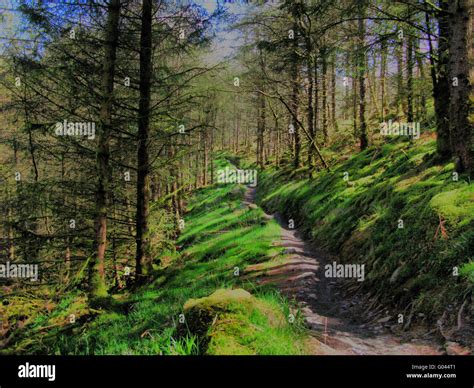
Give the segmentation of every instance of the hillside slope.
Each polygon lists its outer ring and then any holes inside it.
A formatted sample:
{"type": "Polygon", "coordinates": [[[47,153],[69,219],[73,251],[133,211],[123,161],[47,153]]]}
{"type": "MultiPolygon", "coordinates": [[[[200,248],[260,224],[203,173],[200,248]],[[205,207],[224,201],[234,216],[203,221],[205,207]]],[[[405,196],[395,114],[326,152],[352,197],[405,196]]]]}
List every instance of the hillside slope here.
{"type": "MultiPolygon", "coordinates": [[[[273,287],[258,287],[243,276],[245,267],[251,264],[262,263],[282,254],[282,248],[273,246],[273,242],[279,238],[279,227],[275,221],[265,219],[263,211],[256,207],[248,207],[244,202],[244,187],[234,184],[209,186],[195,191],[189,199],[183,232],[176,243],[177,249],[162,253],[156,263],[154,280],[141,288],[126,290],[113,295],[118,305],[111,311],[89,309],[84,293],[76,291],[63,295],[61,302],[56,304],[49,298],[42,300],[38,298],[25,305],[24,301],[11,299],[8,311],[10,320],[16,320],[18,314],[23,314],[24,324],[20,330],[9,334],[10,340],[0,352],[6,354],[153,354],[176,355],[205,354],[261,354],[265,355],[304,354],[306,336],[301,319],[297,316],[293,322],[289,323],[290,305],[273,287]],[[34,310],[28,306],[38,306],[34,310]],[[72,313],[76,318],[71,321],[72,313]]],[[[217,167],[228,163],[222,158],[215,163],[217,167]]]]}
{"type": "Polygon", "coordinates": [[[474,282],[474,190],[465,177],[453,175],[454,167],[452,163],[436,164],[431,160],[435,147],[434,140],[421,139],[415,144],[393,141],[380,147],[372,147],[336,165],[329,171],[320,171],[310,180],[305,169],[295,170],[290,166],[280,168],[270,167],[259,175],[258,202],[270,212],[278,212],[288,220],[292,219],[297,227],[324,249],[338,257],[341,262],[365,264],[365,281],[358,283],[361,292],[368,295],[372,310],[387,304],[395,315],[403,314],[405,328],[417,324],[437,327],[441,336],[472,340],[469,324],[473,314],[472,302],[474,282]]]}

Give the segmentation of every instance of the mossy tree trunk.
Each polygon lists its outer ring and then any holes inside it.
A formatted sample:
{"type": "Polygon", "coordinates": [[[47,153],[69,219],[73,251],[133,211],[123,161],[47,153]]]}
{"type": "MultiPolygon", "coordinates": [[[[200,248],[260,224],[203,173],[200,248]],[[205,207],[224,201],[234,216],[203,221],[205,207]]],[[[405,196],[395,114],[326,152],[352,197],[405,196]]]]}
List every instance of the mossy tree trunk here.
{"type": "Polygon", "coordinates": [[[450,104],[449,108],[450,116],[449,122],[452,139],[453,150],[457,158],[457,171],[464,172],[472,173],[474,168],[474,158],[473,117],[472,86],[470,80],[470,73],[472,65],[472,32],[472,26],[469,25],[472,20],[473,5],[471,0],[451,0],[449,3],[449,24],[450,28],[449,39],[449,58],[448,69],[450,84],[450,104]]]}
{"type": "MultiPolygon", "coordinates": [[[[435,54],[430,37],[429,41],[431,73],[433,88],[434,105],[436,120],[437,132],[437,155],[439,159],[444,160],[449,159],[452,155],[451,138],[449,124],[449,107],[450,91],[448,77],[448,58],[449,54],[448,49],[449,28],[448,24],[447,9],[449,0],[442,0],[440,3],[440,9],[437,13],[438,31],[438,47],[437,64],[434,59],[435,54]]],[[[429,14],[425,14],[427,30],[430,31],[430,25],[429,14]]]]}
{"type": "Polygon", "coordinates": [[[406,53],[407,68],[406,77],[406,92],[407,114],[407,121],[411,123],[414,121],[413,92],[413,76],[414,62],[413,49],[414,43],[413,45],[414,38],[412,35],[414,31],[410,31],[407,38],[406,53]]]}
{"type": "Polygon", "coordinates": [[[149,227],[149,204],[151,196],[150,187],[149,137],[150,125],[150,104],[151,88],[152,66],[152,0],[143,0],[142,5],[140,48],[140,95],[138,115],[138,148],[137,159],[138,163],[137,170],[137,198],[136,221],[136,279],[139,283],[145,280],[149,276],[152,269],[152,263],[149,227]]]}
{"type": "Polygon", "coordinates": [[[299,126],[297,116],[298,118],[299,92],[299,79],[298,48],[298,28],[296,20],[293,26],[294,35],[292,51],[291,76],[292,82],[291,108],[293,112],[292,117],[292,124],[294,131],[294,158],[293,163],[295,168],[298,168],[300,165],[300,153],[301,149],[300,138],[299,126]]]}
{"type": "Polygon", "coordinates": [[[365,40],[366,30],[365,21],[366,7],[365,0],[361,0],[359,5],[358,36],[358,69],[359,97],[359,134],[360,150],[362,151],[366,149],[368,145],[366,115],[366,87],[365,82],[366,74],[366,70],[365,66],[366,62],[365,58],[366,54],[365,49],[365,40]]]}
{"type": "MultiPolygon", "coordinates": [[[[308,75],[307,73],[308,83],[307,96],[308,106],[307,111],[308,131],[311,138],[314,142],[315,133],[314,128],[314,108],[313,104],[314,100],[313,98],[314,90],[314,79],[312,74],[313,68],[313,53],[312,46],[311,37],[307,34],[305,38],[306,47],[307,63],[307,67],[308,75]]],[[[312,146],[308,146],[308,166],[311,167],[314,159],[314,150],[312,146]]]]}
{"type": "Polygon", "coordinates": [[[320,51],[321,61],[321,67],[322,75],[321,73],[322,89],[322,124],[323,140],[324,144],[327,144],[329,138],[328,131],[328,119],[327,117],[328,113],[327,104],[328,106],[327,99],[327,83],[328,85],[327,78],[327,48],[323,47],[320,51]]]}
{"type": "Polygon", "coordinates": [[[91,259],[89,263],[89,297],[91,302],[108,296],[105,277],[105,256],[107,240],[107,220],[109,181],[109,162],[110,154],[109,147],[111,126],[115,71],[119,30],[119,24],[121,4],[120,0],[111,0],[108,6],[108,12],[105,36],[105,53],[103,65],[102,80],[102,95],[100,107],[100,130],[98,142],[97,161],[97,168],[98,182],[96,192],[96,252],[91,259]]]}
{"type": "Polygon", "coordinates": [[[381,121],[385,121],[387,107],[386,104],[386,83],[387,61],[387,42],[383,39],[381,43],[380,54],[380,98],[381,110],[380,108],[381,116],[381,121]]]}

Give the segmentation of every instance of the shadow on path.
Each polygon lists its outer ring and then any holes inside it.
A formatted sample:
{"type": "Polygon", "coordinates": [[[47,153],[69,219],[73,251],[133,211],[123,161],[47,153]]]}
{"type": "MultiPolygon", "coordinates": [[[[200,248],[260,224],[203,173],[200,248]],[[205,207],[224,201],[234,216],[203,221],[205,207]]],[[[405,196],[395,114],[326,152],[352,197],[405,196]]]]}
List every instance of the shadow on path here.
{"type": "MultiPolygon", "coordinates": [[[[245,271],[246,277],[255,279],[258,284],[273,284],[284,294],[291,299],[295,300],[300,308],[311,334],[310,347],[313,354],[383,355],[431,355],[444,354],[436,344],[415,340],[406,340],[390,332],[388,323],[389,317],[383,318],[376,322],[364,323],[360,309],[360,302],[356,297],[347,299],[337,288],[335,280],[326,278],[324,274],[324,264],[335,261],[313,245],[302,238],[297,230],[289,229],[279,214],[272,215],[281,227],[281,240],[275,243],[285,248],[286,254],[284,264],[277,260],[273,266],[265,263],[248,266],[245,271]]],[[[255,207],[255,199],[256,189],[248,187],[244,197],[244,205],[255,207]]]]}

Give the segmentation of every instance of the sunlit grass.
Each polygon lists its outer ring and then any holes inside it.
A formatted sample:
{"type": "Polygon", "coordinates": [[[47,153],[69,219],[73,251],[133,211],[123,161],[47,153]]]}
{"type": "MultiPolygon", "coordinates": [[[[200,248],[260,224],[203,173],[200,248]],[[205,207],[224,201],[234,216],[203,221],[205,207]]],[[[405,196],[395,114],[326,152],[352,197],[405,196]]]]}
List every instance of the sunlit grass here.
{"type": "Polygon", "coordinates": [[[259,202],[270,211],[278,211],[288,218],[292,218],[299,227],[325,249],[341,256],[342,261],[365,263],[367,273],[364,285],[367,291],[374,290],[392,303],[405,308],[411,300],[415,302],[418,310],[430,315],[437,313],[448,303],[458,303],[473,284],[468,282],[470,272],[468,263],[474,251],[474,189],[462,175],[453,180],[454,163],[432,164],[431,160],[435,150],[435,141],[422,139],[412,145],[405,141],[392,141],[379,147],[372,147],[332,167],[332,172],[320,171],[311,181],[303,174],[297,175],[288,165],[280,169],[270,168],[260,175],[259,202]],[[451,272],[455,266],[464,268],[464,280],[458,282],[451,272]],[[398,229],[398,220],[403,220],[404,229],[398,229]],[[344,172],[349,177],[348,181],[343,180],[344,172]],[[440,221],[445,229],[441,234],[440,221]],[[398,268],[397,277],[391,277],[398,268]],[[422,303],[416,303],[418,297],[422,303]]]}
{"type": "MultiPolygon", "coordinates": [[[[285,300],[269,287],[260,288],[234,274],[237,267],[242,274],[247,265],[263,262],[276,256],[281,249],[271,244],[279,238],[280,229],[274,220],[264,220],[262,209],[250,209],[242,203],[245,188],[237,185],[215,185],[197,191],[190,199],[183,232],[176,244],[183,247],[179,253],[171,253],[165,268],[159,271],[155,281],[136,292],[119,296],[124,311],[102,312],[86,321],[73,324],[64,332],[59,330],[44,341],[39,336],[31,343],[23,343],[27,352],[54,354],[152,354],[177,355],[210,353],[215,354],[296,354],[304,353],[304,332],[298,323],[290,325],[285,319],[281,325],[272,325],[258,309],[250,311],[238,310],[225,312],[233,324],[221,326],[220,338],[209,349],[203,348],[198,337],[191,333],[184,336],[178,335],[180,319],[185,302],[192,298],[200,298],[210,295],[217,289],[246,288],[257,297],[259,305],[272,310],[272,314],[284,317],[288,316],[289,306],[285,300]]],[[[55,316],[72,312],[80,294],[76,293],[71,295],[49,315],[39,315],[36,326],[47,326],[55,316]]],[[[218,165],[225,166],[226,162],[221,160],[218,165]]],[[[86,312],[88,306],[80,305],[86,312]]]]}

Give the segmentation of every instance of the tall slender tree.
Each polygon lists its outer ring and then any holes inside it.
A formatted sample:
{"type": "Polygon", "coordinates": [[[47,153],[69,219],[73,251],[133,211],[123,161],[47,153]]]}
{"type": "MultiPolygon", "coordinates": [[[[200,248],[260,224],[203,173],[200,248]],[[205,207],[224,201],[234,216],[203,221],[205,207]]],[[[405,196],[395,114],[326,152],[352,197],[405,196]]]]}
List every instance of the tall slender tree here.
{"type": "Polygon", "coordinates": [[[358,75],[359,97],[359,140],[360,148],[362,151],[366,149],[368,145],[366,115],[366,84],[365,86],[366,70],[365,66],[366,62],[365,58],[366,56],[365,40],[366,28],[366,23],[365,19],[366,15],[366,0],[361,0],[358,4],[358,51],[357,55],[358,61],[358,75]]]}
{"type": "Polygon", "coordinates": [[[105,256],[107,241],[107,222],[109,189],[110,173],[109,169],[110,147],[110,137],[112,122],[112,114],[114,91],[114,85],[118,43],[121,0],[110,0],[108,7],[108,13],[104,40],[105,42],[105,52],[102,69],[102,77],[100,111],[100,119],[97,158],[97,170],[98,182],[96,192],[96,253],[91,259],[89,265],[89,290],[92,303],[99,302],[108,295],[105,277],[105,256]]]}
{"type": "Polygon", "coordinates": [[[457,158],[457,170],[461,172],[465,171],[470,174],[474,171],[474,134],[473,130],[474,102],[471,82],[473,53],[472,42],[473,5],[471,0],[455,0],[450,2],[448,7],[450,28],[448,49],[449,53],[448,71],[450,86],[449,122],[452,139],[453,150],[457,158]]]}
{"type": "Polygon", "coordinates": [[[152,0],[143,0],[142,5],[140,47],[140,77],[139,90],[140,92],[138,114],[137,180],[136,236],[136,276],[139,283],[143,282],[150,274],[152,267],[152,263],[149,228],[149,203],[151,198],[150,181],[149,143],[150,121],[151,82],[152,76],[152,0]]]}

